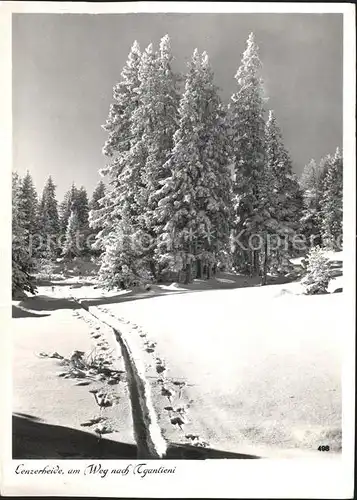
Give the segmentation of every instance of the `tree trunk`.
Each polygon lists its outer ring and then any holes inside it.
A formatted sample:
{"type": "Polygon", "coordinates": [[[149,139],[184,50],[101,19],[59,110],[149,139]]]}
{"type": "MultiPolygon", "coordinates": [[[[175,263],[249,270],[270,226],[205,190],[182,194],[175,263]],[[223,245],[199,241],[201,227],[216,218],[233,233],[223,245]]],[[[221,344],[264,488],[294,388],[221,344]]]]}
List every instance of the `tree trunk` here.
{"type": "Polygon", "coordinates": [[[264,248],[264,264],[262,274],[262,281],[261,283],[263,286],[266,285],[267,281],[268,260],[268,251],[267,236],[265,237],[264,248]]]}
{"type": "Polygon", "coordinates": [[[251,250],[251,262],[250,266],[251,270],[250,273],[250,277],[257,276],[259,276],[259,251],[255,250],[251,250]]]}
{"type": "Polygon", "coordinates": [[[202,279],[202,263],[201,259],[197,259],[196,263],[197,269],[196,278],[198,279],[202,279]]]}
{"type": "Polygon", "coordinates": [[[184,283],[187,284],[191,283],[192,279],[192,269],[191,262],[189,262],[186,264],[185,279],[184,283]]]}
{"type": "Polygon", "coordinates": [[[255,250],[257,251],[254,251],[254,271],[256,276],[259,276],[260,272],[260,266],[259,251],[255,250]]]}
{"type": "Polygon", "coordinates": [[[252,249],[249,253],[249,273],[251,279],[254,275],[254,252],[252,249]]]}
{"type": "Polygon", "coordinates": [[[153,260],[150,260],[149,263],[149,267],[155,281],[157,280],[157,274],[155,264],[153,260]]]}

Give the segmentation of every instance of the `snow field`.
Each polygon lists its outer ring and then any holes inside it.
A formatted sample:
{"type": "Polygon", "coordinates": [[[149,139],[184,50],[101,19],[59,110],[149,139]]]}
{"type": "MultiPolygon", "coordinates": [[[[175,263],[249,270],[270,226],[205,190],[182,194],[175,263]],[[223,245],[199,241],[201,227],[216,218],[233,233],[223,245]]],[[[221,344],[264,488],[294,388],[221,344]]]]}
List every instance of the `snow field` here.
{"type": "MultiPolygon", "coordinates": [[[[189,410],[190,418],[211,446],[232,451],[241,451],[244,446],[261,446],[270,448],[314,450],[328,441],[332,450],[340,452],[341,438],[341,408],[340,379],[341,359],[338,314],[342,301],[341,294],[312,297],[295,295],[287,286],[277,285],[261,288],[209,291],[185,294],[169,295],[142,300],[104,305],[107,310],[140,326],[155,343],[155,356],[163,359],[172,378],[185,380],[188,384],[184,389],[187,401],[194,400],[189,410]]],[[[140,335],[133,328],[133,342],[140,342],[140,335]]],[[[147,361],[148,375],[156,365],[147,361]]]]}

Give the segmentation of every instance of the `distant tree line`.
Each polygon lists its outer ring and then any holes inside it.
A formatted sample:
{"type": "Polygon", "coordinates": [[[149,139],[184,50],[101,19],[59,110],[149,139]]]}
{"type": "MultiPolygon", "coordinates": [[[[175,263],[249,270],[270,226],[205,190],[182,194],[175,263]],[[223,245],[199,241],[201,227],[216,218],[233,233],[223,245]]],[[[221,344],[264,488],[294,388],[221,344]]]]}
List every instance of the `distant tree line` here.
{"type": "Polygon", "coordinates": [[[72,259],[80,255],[97,256],[98,252],[85,243],[90,235],[94,237],[97,232],[89,227],[89,212],[92,208],[96,211],[99,207],[98,202],[105,194],[105,184],[101,180],[94,191],[89,203],[86,189],[82,186],[79,190],[73,183],[65,195],[63,201],[59,206],[56,196],[56,187],[51,176],[47,179],[40,198],[37,194],[31,174],[28,170],[26,174],[22,179],[15,171],[12,175],[12,283],[13,295],[26,291],[34,293],[36,289],[35,282],[33,275],[43,267],[57,258],[72,259]]]}
{"type": "MultiPolygon", "coordinates": [[[[86,251],[94,252],[100,259],[99,281],[107,287],[127,287],[137,283],[152,281],[173,280],[188,282],[195,278],[211,278],[218,270],[231,269],[237,272],[260,276],[264,285],[269,273],[287,273],[291,257],[315,244],[339,250],[342,241],[342,156],[339,150],[316,163],[313,159],[306,167],[300,180],[293,172],[291,159],[287,150],[274,111],[267,110],[258,49],[254,36],[250,34],[240,65],[235,76],[236,90],[228,104],[222,103],[207,54],[194,51],[185,76],[175,74],[169,36],[162,37],[157,51],[151,44],[142,52],[137,42],[133,44],[119,82],[113,87],[113,99],[104,128],[109,135],[102,150],[109,162],[100,172],[107,180],[107,190],[100,182],[89,204],[85,188],[71,187],[57,212],[53,181],[49,179],[39,204],[29,173],[21,182],[17,177],[14,181],[19,199],[24,199],[28,216],[25,225],[21,223],[20,208],[13,209],[23,235],[35,230],[65,234],[63,245],[53,251],[71,259],[86,251]],[[91,249],[80,250],[74,242],[74,234],[88,235],[95,231],[91,249]],[[307,239],[298,245],[297,236],[307,239]]],[[[31,268],[26,266],[26,273],[31,274],[31,268]]]]}

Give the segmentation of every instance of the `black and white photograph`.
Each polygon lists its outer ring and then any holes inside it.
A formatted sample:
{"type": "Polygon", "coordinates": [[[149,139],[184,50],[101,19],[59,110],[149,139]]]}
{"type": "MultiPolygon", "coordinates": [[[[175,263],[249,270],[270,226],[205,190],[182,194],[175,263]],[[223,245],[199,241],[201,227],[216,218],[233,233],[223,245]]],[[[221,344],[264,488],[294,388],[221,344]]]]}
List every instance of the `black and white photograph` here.
{"type": "Polygon", "coordinates": [[[180,496],[169,489],[170,481],[185,482],[181,466],[193,469],[201,463],[200,481],[209,481],[215,465],[236,474],[233,467],[250,467],[253,482],[260,482],[253,469],[283,459],[289,469],[296,462],[320,464],[331,477],[354,447],[353,427],[346,432],[342,425],[353,421],[353,393],[343,385],[345,369],[353,368],[354,350],[354,273],[354,185],[354,129],[346,130],[346,14],[342,4],[327,12],[260,10],[219,10],[219,3],[206,4],[207,11],[170,10],[170,2],[162,2],[158,12],[132,1],[123,12],[81,10],[75,1],[67,10],[30,8],[36,2],[12,2],[25,5],[11,13],[11,165],[9,171],[11,297],[9,399],[9,458],[15,480],[42,481],[42,493],[60,494],[62,490],[45,486],[50,481],[82,481],[91,493],[91,482],[122,485],[130,475],[142,485],[166,484],[159,496],[180,496]]]}

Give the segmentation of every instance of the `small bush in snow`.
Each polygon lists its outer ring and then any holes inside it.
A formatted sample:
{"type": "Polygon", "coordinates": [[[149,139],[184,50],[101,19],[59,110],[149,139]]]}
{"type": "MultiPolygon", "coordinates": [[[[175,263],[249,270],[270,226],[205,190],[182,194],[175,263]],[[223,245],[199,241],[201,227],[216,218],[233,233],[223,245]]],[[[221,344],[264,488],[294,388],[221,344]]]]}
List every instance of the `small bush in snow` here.
{"type": "Polygon", "coordinates": [[[305,293],[310,295],[317,294],[327,293],[327,289],[331,278],[330,263],[328,259],[324,254],[323,250],[318,246],[311,249],[307,257],[306,275],[304,277],[301,282],[305,289],[305,293]]]}
{"type": "Polygon", "coordinates": [[[37,276],[37,278],[47,279],[51,279],[53,274],[54,274],[55,268],[55,264],[52,260],[45,258],[40,258],[37,262],[38,271],[37,276]]]}

